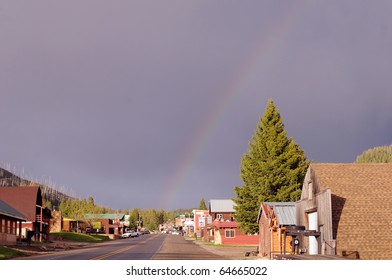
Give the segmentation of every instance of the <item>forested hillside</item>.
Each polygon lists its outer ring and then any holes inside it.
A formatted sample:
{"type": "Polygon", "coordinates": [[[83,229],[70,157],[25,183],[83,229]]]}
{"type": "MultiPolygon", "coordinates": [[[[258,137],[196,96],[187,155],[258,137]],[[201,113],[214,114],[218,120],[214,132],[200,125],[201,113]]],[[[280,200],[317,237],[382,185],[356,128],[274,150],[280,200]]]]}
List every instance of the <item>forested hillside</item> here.
{"type": "Polygon", "coordinates": [[[11,186],[11,187],[26,186],[37,186],[41,187],[42,194],[45,206],[51,208],[55,207],[57,210],[62,200],[65,201],[70,199],[72,200],[76,199],[60,191],[55,188],[46,185],[22,178],[14,173],[0,167],[0,187],[11,186]]]}
{"type": "Polygon", "coordinates": [[[388,145],[390,146],[380,146],[369,149],[365,151],[360,155],[356,158],[355,162],[358,163],[388,163],[392,162],[392,145],[388,145]]]}
{"type": "Polygon", "coordinates": [[[174,221],[176,216],[186,213],[190,215],[192,213],[192,209],[179,209],[170,211],[151,209],[139,209],[135,208],[123,209],[113,209],[96,204],[92,195],[85,199],[76,198],[58,190],[54,187],[51,187],[31,180],[25,179],[6,169],[0,167],[0,187],[38,186],[41,188],[44,206],[52,210],[58,210],[62,212],[63,217],[81,220],[85,220],[85,214],[123,213],[122,214],[130,215],[129,221],[131,229],[136,229],[139,225],[151,229],[157,229],[159,224],[169,220],[174,221]]]}

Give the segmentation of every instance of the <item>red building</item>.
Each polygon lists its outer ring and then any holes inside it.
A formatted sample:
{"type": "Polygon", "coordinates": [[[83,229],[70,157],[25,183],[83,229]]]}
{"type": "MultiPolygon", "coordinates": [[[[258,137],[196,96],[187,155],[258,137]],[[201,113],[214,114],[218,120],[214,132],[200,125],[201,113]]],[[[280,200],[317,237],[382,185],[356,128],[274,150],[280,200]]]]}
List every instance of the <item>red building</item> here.
{"type": "Polygon", "coordinates": [[[195,232],[200,232],[200,230],[206,226],[206,221],[209,215],[209,211],[207,210],[193,210],[194,224],[194,228],[195,232]]]}
{"type": "Polygon", "coordinates": [[[23,215],[0,199],[0,245],[15,244],[17,239],[21,240],[21,232],[22,222],[27,219],[23,215]],[[17,230],[19,234],[17,236],[17,230]]]}
{"type": "Polygon", "coordinates": [[[207,225],[203,232],[203,240],[208,241],[212,241],[216,244],[245,245],[258,245],[258,236],[245,234],[242,230],[238,228],[238,223],[234,219],[234,215],[235,211],[234,208],[235,204],[232,200],[228,199],[216,199],[214,200],[210,200],[209,205],[209,215],[211,216],[212,220],[211,224],[207,225]]]}
{"type": "Polygon", "coordinates": [[[0,199],[20,213],[26,218],[24,222],[21,223],[20,229],[17,230],[18,234],[23,238],[38,240],[43,240],[41,239],[49,240],[50,225],[51,211],[48,209],[43,207],[41,189],[37,186],[26,186],[22,187],[16,186],[11,187],[0,187],[0,199]]]}
{"type": "Polygon", "coordinates": [[[107,214],[86,214],[85,217],[87,223],[93,225],[93,231],[97,230],[102,233],[107,235],[113,239],[118,238],[124,231],[124,221],[125,215],[118,213],[107,214]]]}

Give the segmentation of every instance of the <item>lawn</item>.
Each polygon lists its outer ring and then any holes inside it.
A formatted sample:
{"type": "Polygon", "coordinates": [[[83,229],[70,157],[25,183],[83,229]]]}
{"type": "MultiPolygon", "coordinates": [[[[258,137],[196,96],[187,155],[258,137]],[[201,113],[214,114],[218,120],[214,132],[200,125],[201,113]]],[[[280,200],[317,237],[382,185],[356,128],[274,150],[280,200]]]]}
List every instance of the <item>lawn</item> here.
{"type": "Polygon", "coordinates": [[[53,240],[73,241],[78,242],[92,242],[90,243],[98,242],[109,241],[110,239],[106,236],[95,234],[85,234],[81,233],[65,232],[61,232],[57,233],[50,233],[50,239],[53,240]]]}
{"type": "Polygon", "coordinates": [[[17,256],[21,254],[21,252],[20,251],[9,248],[8,247],[0,246],[0,260],[10,259],[17,256]]]}

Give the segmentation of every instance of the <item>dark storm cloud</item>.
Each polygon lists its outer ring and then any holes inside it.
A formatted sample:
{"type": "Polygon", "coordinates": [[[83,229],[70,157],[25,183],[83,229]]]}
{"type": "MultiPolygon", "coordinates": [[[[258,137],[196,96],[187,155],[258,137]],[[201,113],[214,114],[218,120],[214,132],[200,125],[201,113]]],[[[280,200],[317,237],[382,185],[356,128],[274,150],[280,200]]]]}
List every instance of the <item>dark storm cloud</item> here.
{"type": "Polygon", "coordinates": [[[310,159],[317,162],[350,162],[365,149],[391,143],[392,119],[389,108],[392,103],[390,71],[392,42],[391,4],[387,1],[374,3],[360,1],[307,1],[271,3],[256,1],[234,2],[220,1],[110,1],[68,1],[61,3],[50,1],[25,2],[3,1],[0,5],[0,115],[2,130],[0,141],[0,162],[10,164],[36,178],[50,178],[59,185],[64,185],[82,197],[93,195],[98,203],[114,208],[151,207],[163,206],[169,208],[197,206],[200,199],[227,198],[234,196],[233,185],[240,185],[239,170],[241,156],[245,153],[259,118],[263,113],[268,99],[272,97],[280,111],[288,132],[305,151],[310,159]],[[169,205],[162,204],[162,198],[169,192],[167,184],[180,170],[185,172],[175,183],[179,186],[176,200],[169,205]],[[196,149],[195,140],[202,131],[206,133],[199,143],[201,149],[185,162],[184,155],[196,149]],[[235,81],[239,87],[222,112],[214,114],[221,103],[227,101],[235,81]],[[204,129],[213,121],[211,132],[204,129]]]}

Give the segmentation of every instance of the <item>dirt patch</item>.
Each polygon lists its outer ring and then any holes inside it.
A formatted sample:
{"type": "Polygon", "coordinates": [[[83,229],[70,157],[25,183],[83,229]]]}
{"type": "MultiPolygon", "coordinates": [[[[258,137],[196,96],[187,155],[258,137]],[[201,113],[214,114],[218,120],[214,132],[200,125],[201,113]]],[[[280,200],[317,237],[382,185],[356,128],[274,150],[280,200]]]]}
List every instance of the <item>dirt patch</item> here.
{"type": "Polygon", "coordinates": [[[222,256],[235,260],[247,260],[260,259],[256,252],[257,250],[257,246],[233,246],[217,245],[209,244],[203,241],[193,239],[193,242],[197,244],[206,250],[214,254],[222,256]]]}

